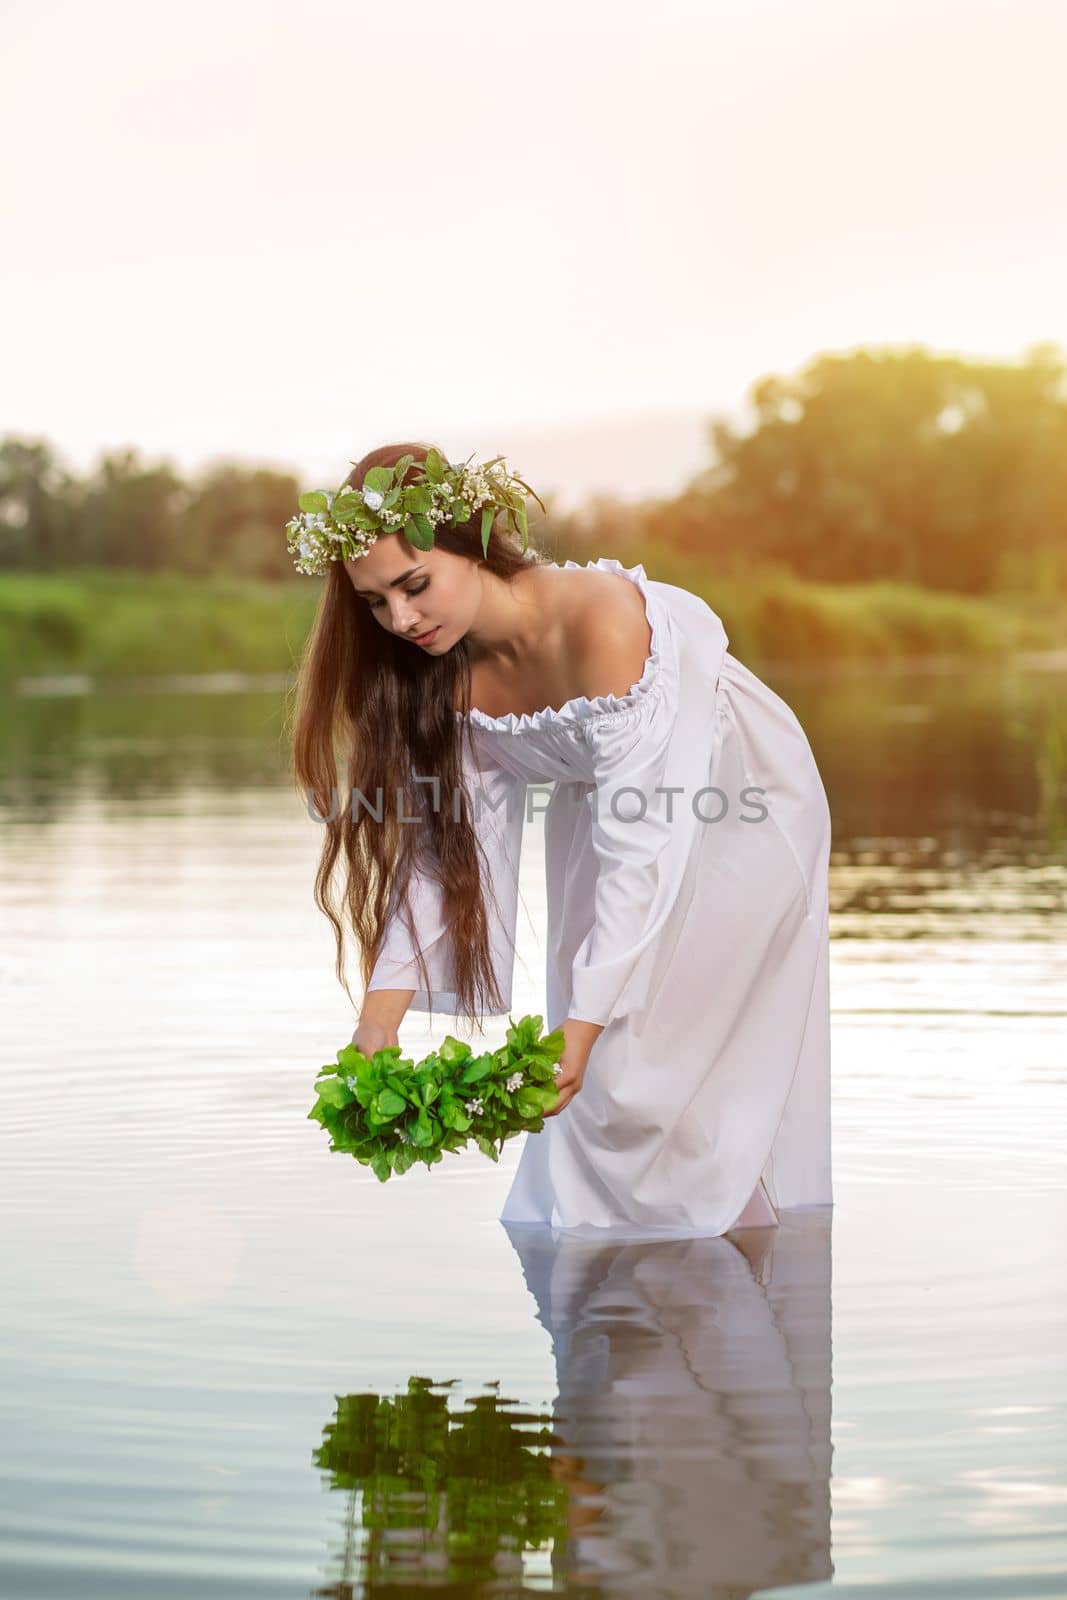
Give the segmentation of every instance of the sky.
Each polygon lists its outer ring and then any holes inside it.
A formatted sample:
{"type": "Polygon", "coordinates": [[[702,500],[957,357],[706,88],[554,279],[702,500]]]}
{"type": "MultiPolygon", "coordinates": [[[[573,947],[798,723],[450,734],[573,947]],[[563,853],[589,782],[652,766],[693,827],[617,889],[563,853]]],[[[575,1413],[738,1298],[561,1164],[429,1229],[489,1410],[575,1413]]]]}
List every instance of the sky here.
{"type": "Polygon", "coordinates": [[[1053,0],[545,0],[521,7],[488,0],[410,0],[395,9],[329,0],[92,0],[7,0],[0,15],[0,107],[5,155],[0,212],[0,434],[47,438],[76,468],[125,445],[188,469],[223,456],[291,468],[310,484],[333,486],[364,451],[396,439],[436,440],[453,460],[505,453],[511,468],[556,495],[667,493],[708,462],[707,420],[744,420],[748,387],[764,374],[793,372],[820,351],[901,345],[1012,359],[1039,338],[1067,344],[1067,2],[1053,0]]]}

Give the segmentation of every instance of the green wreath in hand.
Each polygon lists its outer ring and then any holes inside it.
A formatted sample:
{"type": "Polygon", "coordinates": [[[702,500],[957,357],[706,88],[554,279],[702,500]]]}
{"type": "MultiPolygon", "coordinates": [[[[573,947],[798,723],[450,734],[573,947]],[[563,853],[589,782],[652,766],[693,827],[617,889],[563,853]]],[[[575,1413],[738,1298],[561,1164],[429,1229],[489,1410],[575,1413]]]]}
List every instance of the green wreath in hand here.
{"type": "Polygon", "coordinates": [[[509,1026],[503,1047],[476,1056],[469,1045],[451,1036],[417,1064],[401,1057],[400,1046],[386,1046],[368,1058],[351,1043],[338,1052],[336,1064],[321,1068],[315,1084],[318,1099],[308,1116],[329,1131],[331,1151],[348,1153],[372,1169],[382,1183],[422,1161],[428,1168],[440,1161],[446,1151],[462,1151],[471,1140],[496,1162],[506,1139],[525,1131],[541,1131],[545,1112],[556,1104],[560,1091],[554,1086],[566,1040],[561,1028],[544,1035],[542,1016],[527,1016],[509,1026]]]}

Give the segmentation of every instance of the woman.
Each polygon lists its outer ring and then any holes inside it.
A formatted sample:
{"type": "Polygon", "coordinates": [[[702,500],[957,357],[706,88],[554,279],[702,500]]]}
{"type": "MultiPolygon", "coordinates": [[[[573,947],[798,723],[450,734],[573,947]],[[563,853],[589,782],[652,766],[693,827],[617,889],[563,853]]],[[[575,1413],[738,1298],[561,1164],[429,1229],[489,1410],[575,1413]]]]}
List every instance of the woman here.
{"type": "Polygon", "coordinates": [[[328,893],[338,856],[345,855],[344,906],[361,947],[365,995],[353,1040],[366,1054],[395,1042],[407,1009],[501,1015],[510,1009],[526,784],[553,783],[544,819],[548,928],[546,1026],[564,1030],[560,1100],[537,1134],[528,1134],[500,1219],[603,1235],[721,1234],[737,1227],[776,1225],[778,1207],[832,1204],[829,1109],[828,865],[831,816],[809,743],[790,708],[728,652],[722,621],[695,595],[606,557],[582,565],[527,559],[495,508],[513,513],[516,480],[455,479],[466,520],[442,521],[442,455],[427,445],[379,448],[358,462],[328,517],[308,515],[291,539],[319,541],[304,569],[328,574],[301,671],[294,731],[294,774],[327,826],[315,897],[336,931],[338,976],[343,983],[343,922],[328,893]],[[418,483],[429,517],[394,532],[403,486],[418,483]],[[339,506],[374,525],[351,542],[331,521],[339,506]],[[335,754],[346,750],[349,804],[336,805],[335,754]],[[469,508],[484,489],[481,519],[469,508]]]}

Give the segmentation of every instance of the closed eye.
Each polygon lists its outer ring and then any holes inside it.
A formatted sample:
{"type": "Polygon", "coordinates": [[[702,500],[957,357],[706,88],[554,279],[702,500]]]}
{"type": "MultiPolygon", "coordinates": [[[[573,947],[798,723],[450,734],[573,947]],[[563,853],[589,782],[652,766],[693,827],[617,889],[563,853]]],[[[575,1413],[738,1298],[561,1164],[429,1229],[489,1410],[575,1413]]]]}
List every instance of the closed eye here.
{"type": "MultiPolygon", "coordinates": [[[[405,596],[412,597],[421,593],[429,586],[430,579],[425,579],[419,585],[404,590],[405,596]]],[[[366,603],[370,609],[375,609],[382,603],[376,599],[368,599],[366,603]]]]}

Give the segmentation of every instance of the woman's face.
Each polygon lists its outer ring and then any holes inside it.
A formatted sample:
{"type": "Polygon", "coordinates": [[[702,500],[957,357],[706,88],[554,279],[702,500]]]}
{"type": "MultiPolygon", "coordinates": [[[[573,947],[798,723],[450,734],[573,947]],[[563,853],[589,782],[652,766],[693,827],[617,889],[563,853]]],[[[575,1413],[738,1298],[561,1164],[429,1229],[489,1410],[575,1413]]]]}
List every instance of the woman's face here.
{"type": "Polygon", "coordinates": [[[451,647],[471,627],[482,599],[479,566],[472,560],[435,547],[425,552],[416,550],[399,534],[380,535],[371,546],[367,554],[344,563],[359,600],[385,630],[431,654],[439,654],[451,647]],[[421,644],[418,637],[431,630],[437,630],[421,644]]]}

